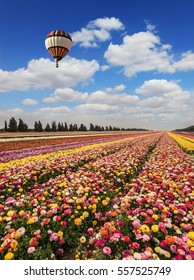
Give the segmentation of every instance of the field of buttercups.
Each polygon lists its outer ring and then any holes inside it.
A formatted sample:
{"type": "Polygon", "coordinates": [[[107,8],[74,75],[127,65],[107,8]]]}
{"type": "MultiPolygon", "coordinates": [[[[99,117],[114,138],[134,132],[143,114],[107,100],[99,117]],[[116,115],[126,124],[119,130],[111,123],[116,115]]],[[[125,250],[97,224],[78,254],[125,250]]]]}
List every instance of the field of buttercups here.
{"type": "Polygon", "coordinates": [[[0,155],[0,259],[14,259],[18,260],[27,259],[85,259],[110,260],[114,259],[151,260],[194,260],[194,163],[190,157],[194,150],[193,136],[162,132],[131,135],[125,135],[82,139],[66,143],[53,142],[49,145],[47,140],[42,146],[42,141],[35,147],[20,144],[19,140],[15,142],[13,150],[8,140],[9,149],[2,148],[0,155]]]}

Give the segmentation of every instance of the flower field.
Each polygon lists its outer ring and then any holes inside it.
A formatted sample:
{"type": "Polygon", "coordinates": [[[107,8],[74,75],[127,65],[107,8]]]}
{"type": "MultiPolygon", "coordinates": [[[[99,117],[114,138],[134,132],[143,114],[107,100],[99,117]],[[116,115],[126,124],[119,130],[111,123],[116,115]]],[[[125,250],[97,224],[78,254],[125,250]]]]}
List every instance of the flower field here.
{"type": "Polygon", "coordinates": [[[45,145],[41,143],[34,148],[30,146],[25,146],[17,140],[18,146],[11,150],[11,144],[6,144],[9,149],[2,148],[0,157],[0,259],[101,259],[162,260],[166,259],[181,260],[194,260],[194,163],[184,152],[174,135],[163,132],[132,135],[129,139],[126,135],[82,139],[64,144],[55,142],[45,145]]]}

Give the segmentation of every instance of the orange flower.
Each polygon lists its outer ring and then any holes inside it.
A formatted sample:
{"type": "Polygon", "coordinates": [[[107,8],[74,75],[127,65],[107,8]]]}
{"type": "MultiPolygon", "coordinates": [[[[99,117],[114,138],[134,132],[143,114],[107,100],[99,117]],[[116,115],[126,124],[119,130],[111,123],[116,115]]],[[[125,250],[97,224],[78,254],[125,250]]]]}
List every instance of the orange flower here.
{"type": "Polygon", "coordinates": [[[115,227],[114,226],[110,226],[109,231],[111,232],[115,232],[115,227]]]}
{"type": "Polygon", "coordinates": [[[36,237],[34,237],[30,239],[29,244],[30,246],[35,247],[38,245],[38,241],[36,237]]]}
{"type": "Polygon", "coordinates": [[[107,235],[108,235],[108,231],[104,228],[101,228],[100,233],[102,236],[107,235]]]}
{"type": "Polygon", "coordinates": [[[114,211],[111,213],[112,217],[116,217],[117,216],[117,212],[114,211]]]}
{"type": "Polygon", "coordinates": [[[167,244],[170,245],[174,244],[176,240],[175,237],[169,235],[168,234],[165,238],[167,244]]]}

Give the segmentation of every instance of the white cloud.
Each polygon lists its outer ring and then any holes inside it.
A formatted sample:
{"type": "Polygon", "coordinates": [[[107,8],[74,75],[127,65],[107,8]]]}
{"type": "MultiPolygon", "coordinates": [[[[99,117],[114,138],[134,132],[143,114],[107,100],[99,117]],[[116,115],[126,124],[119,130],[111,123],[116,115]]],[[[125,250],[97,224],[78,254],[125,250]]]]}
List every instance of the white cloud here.
{"type": "Polygon", "coordinates": [[[91,23],[88,24],[88,28],[89,28],[93,29],[98,28],[106,30],[120,30],[124,29],[124,25],[122,23],[119,19],[114,17],[108,18],[109,17],[105,17],[103,18],[99,18],[95,20],[89,22],[91,23]]]}
{"type": "Polygon", "coordinates": [[[99,64],[94,59],[90,61],[84,60],[85,59],[80,60],[75,58],[67,57],[61,61],[58,69],[55,68],[55,64],[48,59],[41,58],[37,60],[34,59],[29,62],[27,68],[21,68],[17,70],[8,72],[6,71],[0,70],[0,92],[4,92],[16,90],[24,91],[28,90],[32,88],[35,89],[54,88],[74,86],[80,83],[86,82],[92,78],[95,72],[99,70],[99,64]]]}
{"type": "Polygon", "coordinates": [[[173,92],[180,91],[181,89],[179,85],[174,81],[168,81],[164,79],[159,79],[161,80],[155,79],[151,79],[153,80],[144,81],[143,85],[136,89],[135,91],[137,94],[141,94],[146,96],[150,96],[162,94],[167,94],[173,92]]]}
{"type": "Polygon", "coordinates": [[[173,67],[178,71],[187,71],[194,70],[194,53],[190,52],[192,51],[188,51],[182,54],[182,58],[178,61],[173,64],[173,67]]]}
{"type": "Polygon", "coordinates": [[[118,106],[114,105],[111,105],[99,103],[92,104],[88,103],[87,104],[83,104],[76,106],[76,110],[78,110],[85,113],[91,113],[95,114],[96,113],[100,113],[100,114],[102,113],[107,114],[116,112],[118,110],[118,106]]]}
{"type": "Polygon", "coordinates": [[[122,84],[115,86],[114,90],[117,91],[121,91],[125,90],[126,86],[122,84]]]}
{"type": "Polygon", "coordinates": [[[104,90],[107,92],[113,93],[122,91],[127,87],[125,85],[121,84],[114,87],[115,88],[109,87],[104,90]]]}
{"type": "Polygon", "coordinates": [[[146,32],[140,32],[129,35],[124,36],[122,45],[110,43],[109,46],[104,55],[108,63],[112,66],[118,66],[123,67],[123,71],[125,75],[130,78],[138,73],[142,72],[155,71],[159,73],[167,73],[172,74],[178,71],[189,71],[194,70],[194,54],[192,51],[188,51],[182,54],[179,60],[175,61],[174,56],[172,50],[172,46],[168,44],[162,44],[160,37],[155,34],[155,26],[146,21],[146,32]]]}
{"type": "Polygon", "coordinates": [[[108,65],[103,65],[100,67],[101,71],[106,71],[111,67],[108,65]]]}
{"type": "Polygon", "coordinates": [[[23,106],[24,105],[28,105],[26,106],[30,105],[34,105],[38,104],[38,101],[34,99],[28,98],[23,100],[22,101],[23,106]]]}
{"type": "Polygon", "coordinates": [[[67,102],[79,102],[83,101],[87,99],[89,95],[87,92],[79,92],[74,90],[70,88],[59,88],[55,90],[54,93],[47,97],[43,99],[43,102],[48,103],[54,103],[62,101],[67,102]]]}
{"type": "Polygon", "coordinates": [[[129,105],[137,103],[139,100],[138,96],[133,95],[129,95],[125,93],[115,94],[110,94],[106,92],[100,91],[96,91],[91,94],[88,100],[93,103],[109,104],[110,105],[129,105]]]}
{"type": "Polygon", "coordinates": [[[111,39],[111,31],[116,30],[120,30],[124,29],[124,25],[122,23],[118,18],[112,17],[110,18],[107,17],[103,18],[99,18],[95,20],[89,22],[89,23],[86,27],[82,28],[81,27],[81,31],[77,31],[71,34],[72,39],[75,44],[79,44],[82,47],[98,47],[98,43],[106,41],[111,39]]]}
{"type": "Polygon", "coordinates": [[[142,32],[136,33],[130,36],[126,35],[123,39],[123,44],[118,45],[111,43],[108,48],[104,55],[110,65],[115,66],[122,66],[124,69],[124,73],[127,77],[131,77],[136,74],[140,72],[154,71],[171,73],[175,72],[171,65],[172,57],[168,54],[168,50],[172,47],[169,45],[164,45],[160,42],[160,38],[148,30],[147,32],[142,32]]]}
{"type": "Polygon", "coordinates": [[[152,24],[147,20],[143,21],[146,23],[146,27],[147,31],[152,31],[150,32],[155,31],[156,26],[152,24]]]}
{"type": "Polygon", "coordinates": [[[67,106],[60,106],[58,107],[44,107],[37,110],[37,112],[45,114],[60,114],[69,113],[71,112],[71,108],[70,110],[67,106]]]}
{"type": "MultiPolygon", "coordinates": [[[[162,95],[165,99],[168,104],[169,104],[170,101],[175,101],[176,103],[185,101],[189,99],[190,98],[190,94],[188,91],[184,91],[177,82],[173,81],[168,81],[163,79],[159,80],[153,79],[154,80],[145,81],[142,86],[136,89],[135,91],[137,94],[141,94],[147,96],[153,96],[162,95]]],[[[162,98],[161,100],[160,98],[160,102],[163,102],[162,98]]],[[[157,101],[159,100],[158,98],[157,101]]]]}

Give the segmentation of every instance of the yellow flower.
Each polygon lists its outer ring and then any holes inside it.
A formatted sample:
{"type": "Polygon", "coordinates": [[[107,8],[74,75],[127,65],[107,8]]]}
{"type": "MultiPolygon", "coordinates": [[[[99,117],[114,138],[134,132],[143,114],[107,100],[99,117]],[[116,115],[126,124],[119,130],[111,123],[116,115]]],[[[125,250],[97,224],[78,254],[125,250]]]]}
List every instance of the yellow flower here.
{"type": "Polygon", "coordinates": [[[82,243],[82,244],[86,242],[86,240],[85,236],[82,236],[80,239],[80,243],[82,243]]]}
{"type": "Polygon", "coordinates": [[[8,211],[7,215],[8,217],[12,217],[12,216],[14,213],[15,212],[11,210],[9,211],[8,211]]]}
{"type": "Polygon", "coordinates": [[[18,242],[16,240],[11,243],[11,248],[14,250],[16,250],[18,245],[18,242]]]}
{"type": "Polygon", "coordinates": [[[24,210],[20,210],[19,213],[20,216],[23,216],[24,212],[24,210]]]}
{"type": "Polygon", "coordinates": [[[142,225],[140,228],[140,229],[142,232],[143,233],[149,233],[150,229],[147,225],[142,225]]]}
{"type": "Polygon", "coordinates": [[[190,240],[189,241],[188,239],[187,244],[189,247],[193,247],[194,245],[194,241],[190,240]]]}
{"type": "Polygon", "coordinates": [[[106,200],[102,200],[102,204],[103,206],[107,206],[109,202],[106,200]]]}
{"type": "Polygon", "coordinates": [[[63,236],[63,232],[62,231],[58,231],[58,235],[61,240],[63,236]]]}
{"type": "Polygon", "coordinates": [[[14,255],[12,252],[9,252],[5,255],[4,260],[9,260],[13,259],[14,255]]]}
{"type": "Polygon", "coordinates": [[[154,248],[155,252],[158,253],[161,251],[161,248],[157,246],[157,247],[154,248]]]}
{"type": "Polygon", "coordinates": [[[156,220],[158,220],[158,215],[157,214],[153,214],[152,217],[153,218],[156,220]]]}
{"type": "Polygon", "coordinates": [[[171,256],[170,252],[166,251],[165,250],[164,255],[166,258],[170,258],[171,256]]]}
{"type": "Polygon", "coordinates": [[[82,215],[86,218],[90,215],[89,214],[87,211],[84,211],[82,215]]]}
{"type": "Polygon", "coordinates": [[[31,224],[35,223],[35,219],[36,218],[33,217],[29,218],[29,219],[27,223],[27,224],[31,224]]]}
{"type": "Polygon", "coordinates": [[[157,254],[153,253],[152,255],[154,260],[159,260],[159,258],[157,254]]]}
{"type": "Polygon", "coordinates": [[[188,236],[193,242],[194,240],[194,232],[192,231],[191,230],[188,234],[188,236]]]}
{"type": "Polygon", "coordinates": [[[97,221],[95,220],[91,223],[94,225],[98,224],[97,223],[97,221]]]}
{"type": "Polygon", "coordinates": [[[81,208],[81,206],[79,205],[75,208],[78,210],[82,209],[81,208]]]}
{"type": "Polygon", "coordinates": [[[75,224],[78,225],[78,226],[82,224],[82,219],[80,218],[76,218],[74,221],[75,224]]]}
{"type": "Polygon", "coordinates": [[[156,225],[152,225],[151,230],[155,233],[157,233],[159,231],[159,227],[156,225]]]}
{"type": "Polygon", "coordinates": [[[164,207],[161,211],[165,213],[169,210],[168,209],[167,207],[164,207]]]}

